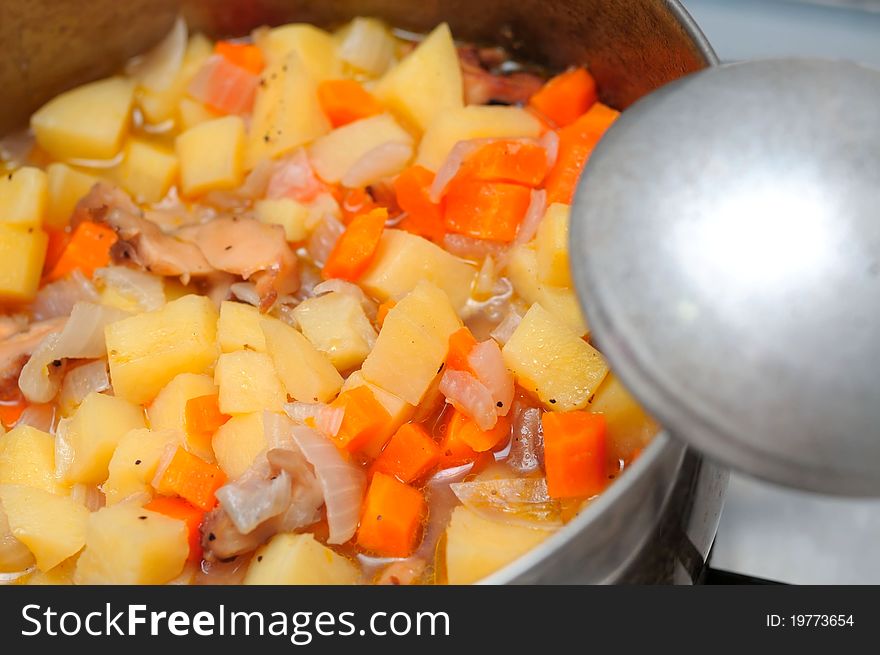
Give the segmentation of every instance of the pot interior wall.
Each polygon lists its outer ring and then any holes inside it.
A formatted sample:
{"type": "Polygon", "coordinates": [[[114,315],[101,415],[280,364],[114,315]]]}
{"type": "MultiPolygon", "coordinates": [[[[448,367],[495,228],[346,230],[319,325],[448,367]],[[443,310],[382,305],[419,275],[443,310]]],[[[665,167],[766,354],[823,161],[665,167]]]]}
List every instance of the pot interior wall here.
{"type": "Polygon", "coordinates": [[[482,43],[507,45],[519,58],[555,68],[586,63],[597,78],[605,102],[623,109],[653,88],[714,62],[713,52],[692,27],[677,2],[666,0],[442,0],[168,0],[91,0],[86,3],[69,0],[4,0],[0,5],[0,41],[5,45],[5,57],[0,59],[0,88],[4,88],[4,101],[0,106],[0,134],[24,124],[31,113],[50,97],[79,83],[111,74],[129,57],[148,48],[163,35],[181,9],[192,26],[213,36],[239,36],[260,25],[300,21],[326,26],[337,25],[357,15],[379,16],[397,27],[424,32],[445,19],[459,38],[482,43]]]}

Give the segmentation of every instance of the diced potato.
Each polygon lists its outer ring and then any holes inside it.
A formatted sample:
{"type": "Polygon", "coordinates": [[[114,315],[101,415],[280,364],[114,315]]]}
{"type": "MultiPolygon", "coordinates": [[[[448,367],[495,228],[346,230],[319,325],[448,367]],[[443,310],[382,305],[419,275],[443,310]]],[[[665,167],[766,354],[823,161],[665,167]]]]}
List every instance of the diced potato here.
{"type": "Polygon", "coordinates": [[[105,331],[112,384],[116,395],[136,403],[148,403],[172,378],[181,373],[202,373],[212,365],[217,355],[216,334],[218,313],[211,300],[203,296],[188,295],[168,303],[161,310],[137,315],[109,325],[105,331]]]}
{"type": "Polygon", "coordinates": [[[47,234],[38,228],[30,228],[0,223],[0,300],[17,301],[30,301],[36,295],[45,258],[48,241],[47,234]]]}
{"type": "Polygon", "coordinates": [[[257,308],[249,304],[231,301],[223,301],[221,305],[217,336],[218,342],[223,353],[233,352],[246,349],[265,353],[266,347],[265,339],[260,324],[264,317],[257,308]]]}
{"type": "Polygon", "coordinates": [[[245,139],[245,130],[243,120],[237,116],[226,116],[198,124],[179,135],[176,140],[176,152],[179,159],[181,188],[184,195],[193,196],[215,189],[227,189],[236,187],[241,183],[243,176],[243,158],[245,139]]]}
{"type": "Polygon", "coordinates": [[[0,177],[0,221],[26,227],[35,227],[40,225],[45,214],[48,196],[48,186],[46,173],[38,168],[30,167],[23,167],[5,176],[0,177]]]}
{"type": "Polygon", "coordinates": [[[461,66],[449,26],[445,22],[436,28],[419,46],[381,79],[374,90],[375,96],[410,123],[421,130],[426,130],[438,117],[459,109],[464,106],[461,66]]]}
{"type": "Polygon", "coordinates": [[[293,313],[305,337],[319,350],[327,355],[338,371],[346,371],[359,366],[367,356],[376,338],[376,333],[365,313],[360,301],[352,295],[338,292],[333,292],[308,299],[296,307],[293,313]]]}
{"type": "Polygon", "coordinates": [[[58,481],[55,474],[55,438],[51,435],[29,426],[18,426],[0,439],[0,484],[9,484],[29,486],[54,494],[63,494],[67,491],[58,481]]]}
{"type": "Polygon", "coordinates": [[[360,386],[365,386],[369,388],[378,402],[383,406],[390,416],[390,420],[384,428],[375,435],[374,439],[358,450],[372,459],[378,457],[383,447],[398,429],[412,417],[415,407],[397,396],[364,379],[361,371],[355,371],[349,375],[342,388],[341,393],[360,386]]]}
{"type": "MultiPolygon", "coordinates": [[[[181,66],[171,85],[160,91],[151,90],[140,88],[136,90],[136,100],[149,124],[159,124],[176,118],[175,113],[185,98],[186,89],[195,74],[213,52],[213,43],[202,34],[195,34],[189,39],[181,66]]],[[[182,122],[183,129],[193,126],[182,122]]]]}
{"type": "MultiPolygon", "coordinates": [[[[316,172],[323,180],[332,183],[339,183],[351,167],[363,157],[370,154],[377,147],[390,142],[399,143],[411,147],[414,141],[409,133],[399,126],[392,116],[387,113],[359,120],[338,128],[315,141],[309,149],[310,161],[316,172]]],[[[408,160],[399,162],[400,166],[395,170],[384,170],[380,177],[389,177],[397,174],[408,164],[408,160]]]]}
{"type": "Polygon", "coordinates": [[[118,152],[129,127],[134,87],[133,81],[120,77],[113,77],[80,86],[57,96],[32,115],[30,123],[38,144],[55,158],[63,160],[75,158],[90,159],[110,159],[118,152]]]}
{"type": "Polygon", "coordinates": [[[287,393],[297,401],[308,402],[329,402],[337,395],[344,381],[327,356],[321,352],[297,330],[276,319],[265,319],[261,324],[266,341],[267,351],[275,364],[275,368],[287,393]]]}
{"type": "Polygon", "coordinates": [[[32,552],[40,570],[47,571],[81,550],[85,542],[86,524],[89,514],[87,509],[68,497],[56,495],[41,489],[20,485],[0,485],[0,504],[5,512],[12,534],[32,552]]]}
{"type": "Polygon", "coordinates": [[[544,284],[559,287],[572,287],[572,280],[570,270],[568,242],[570,213],[570,206],[554,202],[547,210],[539,226],[535,241],[535,245],[537,253],[538,273],[539,281],[544,284]]]}
{"type": "Polygon", "coordinates": [[[365,361],[361,370],[364,379],[380,387],[413,405],[418,405],[422,397],[438,374],[447,354],[449,336],[462,326],[446,294],[439,288],[428,282],[420,282],[414,290],[394,306],[386,317],[374,348],[365,361]]]}
{"type": "Polygon", "coordinates": [[[318,82],[339,77],[341,70],[341,64],[336,53],[336,45],[331,35],[317,27],[307,24],[290,24],[271,29],[258,39],[258,45],[262,50],[267,61],[271,64],[284,61],[293,51],[297,54],[304,68],[314,81],[318,82]]]}
{"type": "Polygon", "coordinates": [[[541,132],[540,122],[525,110],[517,107],[493,106],[469,106],[458,109],[439,113],[423,136],[415,162],[433,171],[440,169],[456,142],[481,138],[500,138],[537,137],[541,132]]]}
{"type": "Polygon", "coordinates": [[[613,373],[609,373],[597,390],[588,408],[590,412],[605,415],[608,432],[608,455],[610,462],[631,458],[635,450],[646,446],[659,429],[658,424],[646,413],[613,373]]]}
{"type": "Polygon", "coordinates": [[[535,393],[548,410],[565,411],[583,409],[608,372],[608,368],[602,355],[570,328],[560,322],[537,302],[529,310],[502,350],[505,364],[516,375],[518,383],[527,390],[535,393]]]}
{"type": "Polygon", "coordinates": [[[219,391],[211,375],[184,373],[177,376],[166,385],[146,410],[151,430],[174,430],[183,432],[185,448],[207,461],[213,461],[213,451],[203,443],[201,438],[191,439],[186,426],[186,406],[189,399],[211,395],[217,395],[219,391]]]}
{"type": "Polygon", "coordinates": [[[217,430],[213,437],[212,444],[218,465],[230,480],[234,480],[244,473],[252,463],[257,455],[267,447],[263,424],[263,412],[259,411],[252,414],[234,416],[217,430]]]}
{"type": "Polygon", "coordinates": [[[278,199],[266,199],[255,202],[254,209],[256,218],[263,223],[281,225],[285,231],[286,241],[295,243],[303,241],[308,235],[308,226],[310,215],[309,207],[290,198],[282,198],[278,199]]]}
{"type": "Polygon", "coordinates": [[[67,428],[67,438],[73,453],[73,457],[64,476],[66,481],[73,483],[100,484],[108,477],[108,465],[121,438],[131,430],[145,427],[144,413],[140,407],[118,397],[93,392],[88,395],[71,418],[67,428]]]}
{"type": "Polygon", "coordinates": [[[189,97],[185,97],[180,99],[178,106],[179,125],[181,130],[185,131],[202,123],[218,118],[220,115],[214,112],[203,104],[189,97]]]}
{"type": "Polygon", "coordinates": [[[266,353],[242,350],[234,352],[221,354],[216,365],[214,380],[219,388],[219,408],[222,413],[231,415],[255,412],[264,410],[281,411],[287,398],[271,359],[266,353]]]}
{"type": "Polygon", "coordinates": [[[189,549],[186,526],[183,522],[142,508],[130,503],[122,503],[101,509],[90,515],[88,519],[84,549],[78,560],[74,577],[75,584],[164,584],[180,574],[188,557],[189,549]]]}
{"type": "Polygon", "coordinates": [[[36,570],[26,577],[23,583],[29,586],[53,586],[72,585],[78,555],[74,555],[60,563],[50,570],[45,572],[36,570]]]}
{"type": "Polygon", "coordinates": [[[54,162],[46,168],[48,180],[48,203],[45,220],[46,224],[55,227],[62,227],[67,225],[76,205],[91,189],[100,179],[95,176],[81,171],[59,162],[54,162]]]}
{"type": "Polygon", "coordinates": [[[270,64],[263,73],[265,84],[258,88],[247,143],[245,165],[247,169],[252,169],[261,159],[279,157],[330,131],[330,123],[324,114],[318,101],[316,84],[297,52],[293,51],[284,59],[270,64]]]}
{"type": "Polygon", "coordinates": [[[413,290],[421,280],[429,281],[445,292],[458,312],[463,308],[470,294],[470,289],[477,272],[474,267],[420,236],[399,230],[388,229],[384,232],[371,264],[358,282],[367,292],[381,301],[391,299],[398,300],[413,290]]]}
{"type": "Polygon", "coordinates": [[[140,203],[150,203],[157,202],[165,196],[176,177],[178,170],[178,161],[176,155],[167,149],[139,139],[130,139],[124,149],[124,157],[117,173],[119,183],[140,203]]]}
{"type": "Polygon", "coordinates": [[[348,585],[357,583],[360,577],[359,569],[355,563],[316,541],[312,534],[285,534],[277,534],[265,545],[258,549],[249,566],[243,583],[248,585],[348,585]]]}
{"type": "Polygon", "coordinates": [[[446,567],[448,583],[452,585],[472,584],[506,566],[545,540],[552,532],[496,522],[484,519],[465,507],[459,506],[454,509],[446,534],[446,567]]]}
{"type": "Polygon", "coordinates": [[[507,265],[506,274],[512,283],[517,294],[529,304],[539,303],[559,320],[571,328],[580,336],[587,336],[589,329],[573,289],[569,287],[555,287],[540,283],[538,276],[538,255],[534,248],[524,245],[512,248],[507,265]]]}
{"type": "Polygon", "coordinates": [[[182,433],[179,429],[151,430],[141,428],[130,431],[121,438],[109,463],[109,474],[106,481],[102,486],[107,505],[113,505],[135,494],[152,492],[151,483],[155,475],[160,460],[168,445],[179,445],[182,440],[182,433]]]}

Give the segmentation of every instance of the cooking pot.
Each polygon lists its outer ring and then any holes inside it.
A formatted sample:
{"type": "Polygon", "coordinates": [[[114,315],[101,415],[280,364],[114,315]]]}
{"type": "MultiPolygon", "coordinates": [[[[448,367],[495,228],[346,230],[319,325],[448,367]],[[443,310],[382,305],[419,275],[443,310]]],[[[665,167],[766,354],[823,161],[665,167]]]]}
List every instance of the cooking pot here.
{"type": "MultiPolygon", "coordinates": [[[[116,71],[128,57],[148,49],[163,36],[181,9],[192,27],[215,37],[243,35],[258,25],[303,21],[325,26],[338,25],[358,15],[377,16],[400,28],[425,32],[441,21],[449,21],[455,36],[468,41],[505,45],[517,58],[558,69],[574,64],[587,64],[595,77],[605,102],[622,110],[662,84],[718,62],[709,44],[677,0],[406,0],[91,0],[87,3],[70,0],[4,0],[0,5],[0,39],[7,53],[0,61],[0,84],[5,96],[0,108],[0,134],[23,125],[34,109],[60,91],[116,71]]],[[[666,433],[661,433],[612,486],[567,526],[524,557],[487,579],[491,583],[558,583],[697,582],[717,529],[728,472],[700,458],[666,433]]]]}

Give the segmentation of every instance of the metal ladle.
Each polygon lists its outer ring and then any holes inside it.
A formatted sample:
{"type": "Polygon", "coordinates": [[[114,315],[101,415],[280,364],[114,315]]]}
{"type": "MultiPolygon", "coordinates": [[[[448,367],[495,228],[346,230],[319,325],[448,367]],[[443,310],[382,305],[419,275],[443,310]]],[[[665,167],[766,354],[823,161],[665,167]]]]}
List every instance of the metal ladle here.
{"type": "Polygon", "coordinates": [[[694,74],[658,90],[627,110],[599,144],[584,172],[572,213],[571,256],[577,290],[596,340],[620,378],[673,435],[678,436],[709,456],[757,477],[809,490],[850,495],[880,495],[880,72],[853,63],[810,60],[777,60],[725,65],[694,74]]]}

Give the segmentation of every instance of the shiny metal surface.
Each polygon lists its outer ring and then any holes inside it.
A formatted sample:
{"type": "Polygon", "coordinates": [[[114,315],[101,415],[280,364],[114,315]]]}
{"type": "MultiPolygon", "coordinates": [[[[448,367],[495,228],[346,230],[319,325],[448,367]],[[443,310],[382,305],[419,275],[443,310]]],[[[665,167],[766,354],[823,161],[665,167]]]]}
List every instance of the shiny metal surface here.
{"type": "Polygon", "coordinates": [[[880,357],[880,129],[880,72],[845,62],[779,60],[732,65],[708,70],[668,86],[628,110],[598,147],[582,178],[572,226],[574,274],[596,338],[622,379],[668,429],[703,452],[746,472],[785,484],[825,492],[858,495],[880,495],[880,388],[876,380],[880,357]]]}
{"type": "MultiPolygon", "coordinates": [[[[119,2],[112,0],[91,0],[87,6],[73,0],[3,0],[0,4],[0,39],[6,47],[6,57],[0,61],[0,84],[6,91],[5,102],[0,104],[0,134],[22,125],[37,106],[65,88],[112,73],[129,57],[161,39],[179,9],[193,27],[213,36],[238,36],[259,25],[306,21],[325,26],[337,25],[357,15],[375,15],[406,29],[426,31],[445,19],[461,39],[506,45],[520,58],[559,69],[572,64],[588,64],[598,80],[605,102],[621,108],[668,82],[717,62],[713,51],[677,0],[432,0],[425,2],[402,0],[170,0],[119,2]]],[[[557,582],[692,581],[702,566],[715,533],[727,472],[701,463],[699,457],[663,433],[649,446],[639,459],[601,498],[550,540],[489,580],[495,583],[557,582]],[[675,573],[683,558],[689,573],[682,578],[675,573]]]]}

